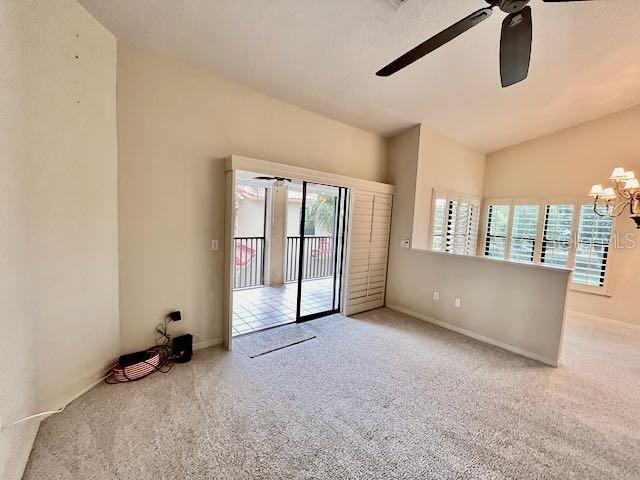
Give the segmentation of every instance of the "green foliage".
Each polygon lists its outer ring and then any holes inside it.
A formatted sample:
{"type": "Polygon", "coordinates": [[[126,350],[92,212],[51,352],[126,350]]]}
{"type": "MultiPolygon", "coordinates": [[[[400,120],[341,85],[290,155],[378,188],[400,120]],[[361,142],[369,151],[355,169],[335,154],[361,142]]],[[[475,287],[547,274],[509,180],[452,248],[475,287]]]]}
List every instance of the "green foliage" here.
{"type": "Polygon", "coordinates": [[[333,234],[335,219],[335,197],[333,197],[323,193],[319,193],[315,199],[306,198],[308,202],[306,212],[306,222],[314,222],[317,228],[318,228],[329,234],[333,234]]]}

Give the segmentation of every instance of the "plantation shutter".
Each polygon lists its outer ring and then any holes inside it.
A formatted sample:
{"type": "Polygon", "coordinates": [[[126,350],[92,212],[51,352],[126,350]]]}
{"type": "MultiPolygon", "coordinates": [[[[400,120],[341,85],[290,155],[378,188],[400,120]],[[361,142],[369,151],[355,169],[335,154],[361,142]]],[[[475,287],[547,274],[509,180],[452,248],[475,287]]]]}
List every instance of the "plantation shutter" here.
{"type": "Polygon", "coordinates": [[[450,200],[448,204],[447,222],[446,233],[446,251],[451,253],[455,252],[456,237],[459,230],[458,215],[458,200],[450,200]]]}
{"type": "Polygon", "coordinates": [[[467,232],[465,240],[464,251],[464,255],[475,255],[476,253],[478,235],[480,216],[480,204],[479,203],[471,203],[469,207],[469,219],[467,225],[467,232]]]}
{"type": "Polygon", "coordinates": [[[465,254],[466,239],[468,231],[469,216],[470,210],[470,203],[466,200],[461,200],[457,206],[456,224],[453,247],[450,252],[457,254],[465,254]]]}
{"type": "Polygon", "coordinates": [[[595,287],[601,287],[605,285],[612,225],[612,218],[599,216],[593,211],[593,205],[581,205],[579,222],[576,243],[573,277],[573,283],[595,287]]]}
{"type": "Polygon", "coordinates": [[[515,205],[514,209],[509,258],[510,260],[520,262],[533,262],[538,226],[538,221],[539,205],[515,205]]]}
{"type": "Polygon", "coordinates": [[[348,315],[384,306],[384,296],[385,292],[392,200],[392,195],[363,191],[355,191],[353,206],[348,280],[347,305],[346,311],[348,315]]]}
{"type": "Polygon", "coordinates": [[[489,205],[488,209],[486,235],[484,251],[485,256],[498,259],[504,259],[506,254],[506,242],[509,219],[510,205],[501,204],[499,205],[489,205]]]}
{"type": "Polygon", "coordinates": [[[542,236],[542,242],[540,256],[540,262],[544,264],[565,267],[567,266],[572,238],[572,232],[574,212],[574,205],[570,204],[548,204],[545,209],[545,217],[542,236]]]}
{"type": "Polygon", "coordinates": [[[448,203],[446,195],[444,196],[438,196],[434,195],[433,204],[433,209],[432,242],[431,249],[438,251],[444,251],[445,247],[444,235],[446,220],[445,210],[448,203]]]}
{"type": "Polygon", "coordinates": [[[480,198],[462,195],[451,192],[438,191],[434,189],[432,200],[431,250],[466,255],[475,255],[477,242],[480,206],[480,198]]]}

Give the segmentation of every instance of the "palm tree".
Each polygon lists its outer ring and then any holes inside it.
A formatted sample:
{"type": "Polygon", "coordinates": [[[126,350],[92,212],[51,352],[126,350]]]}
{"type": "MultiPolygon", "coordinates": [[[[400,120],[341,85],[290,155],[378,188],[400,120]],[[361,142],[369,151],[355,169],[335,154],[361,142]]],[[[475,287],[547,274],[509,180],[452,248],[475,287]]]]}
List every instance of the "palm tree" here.
{"type": "Polygon", "coordinates": [[[335,201],[335,197],[320,192],[307,206],[305,223],[309,223],[313,222],[315,226],[331,235],[333,234],[335,219],[335,214],[336,208],[335,201]]]}

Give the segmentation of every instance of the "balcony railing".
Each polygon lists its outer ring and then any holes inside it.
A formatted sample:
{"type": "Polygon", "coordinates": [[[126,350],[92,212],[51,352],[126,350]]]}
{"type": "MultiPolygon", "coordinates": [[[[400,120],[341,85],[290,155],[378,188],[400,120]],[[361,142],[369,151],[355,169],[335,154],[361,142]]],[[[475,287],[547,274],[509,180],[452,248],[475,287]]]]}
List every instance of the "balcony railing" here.
{"type": "MultiPolygon", "coordinates": [[[[304,243],[303,280],[317,278],[332,276],[334,271],[334,241],[332,236],[305,236],[304,243]]],[[[285,282],[292,282],[298,279],[300,244],[300,236],[287,236],[286,241],[285,276],[285,282]]]]}
{"type": "Polygon", "coordinates": [[[234,277],[233,281],[234,289],[237,289],[264,285],[264,271],[265,241],[265,237],[234,237],[234,277]]]}
{"type": "MultiPolygon", "coordinates": [[[[234,268],[233,289],[239,289],[265,285],[265,237],[234,237],[234,268]]],[[[303,280],[328,277],[333,275],[334,267],[334,241],[332,236],[310,236],[305,238],[304,247],[303,280]]],[[[286,237],[285,268],[285,282],[297,281],[298,277],[300,246],[300,237],[296,236],[286,237]]]]}

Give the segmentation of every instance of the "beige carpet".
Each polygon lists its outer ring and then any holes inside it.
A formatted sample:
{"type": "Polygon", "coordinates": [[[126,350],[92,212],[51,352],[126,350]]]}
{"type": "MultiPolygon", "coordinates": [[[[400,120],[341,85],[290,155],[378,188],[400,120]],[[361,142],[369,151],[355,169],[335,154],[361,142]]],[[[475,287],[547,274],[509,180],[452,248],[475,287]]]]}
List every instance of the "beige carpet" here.
{"type": "Polygon", "coordinates": [[[554,369],[383,308],[352,319],[335,316],[307,323],[318,338],[253,359],[217,348],[197,352],[192,363],[176,366],[169,375],[156,374],[142,381],[123,385],[100,385],[42,424],[25,475],[26,479],[418,479],[640,479],[640,329],[572,318],[568,325],[562,367],[554,369]]]}

